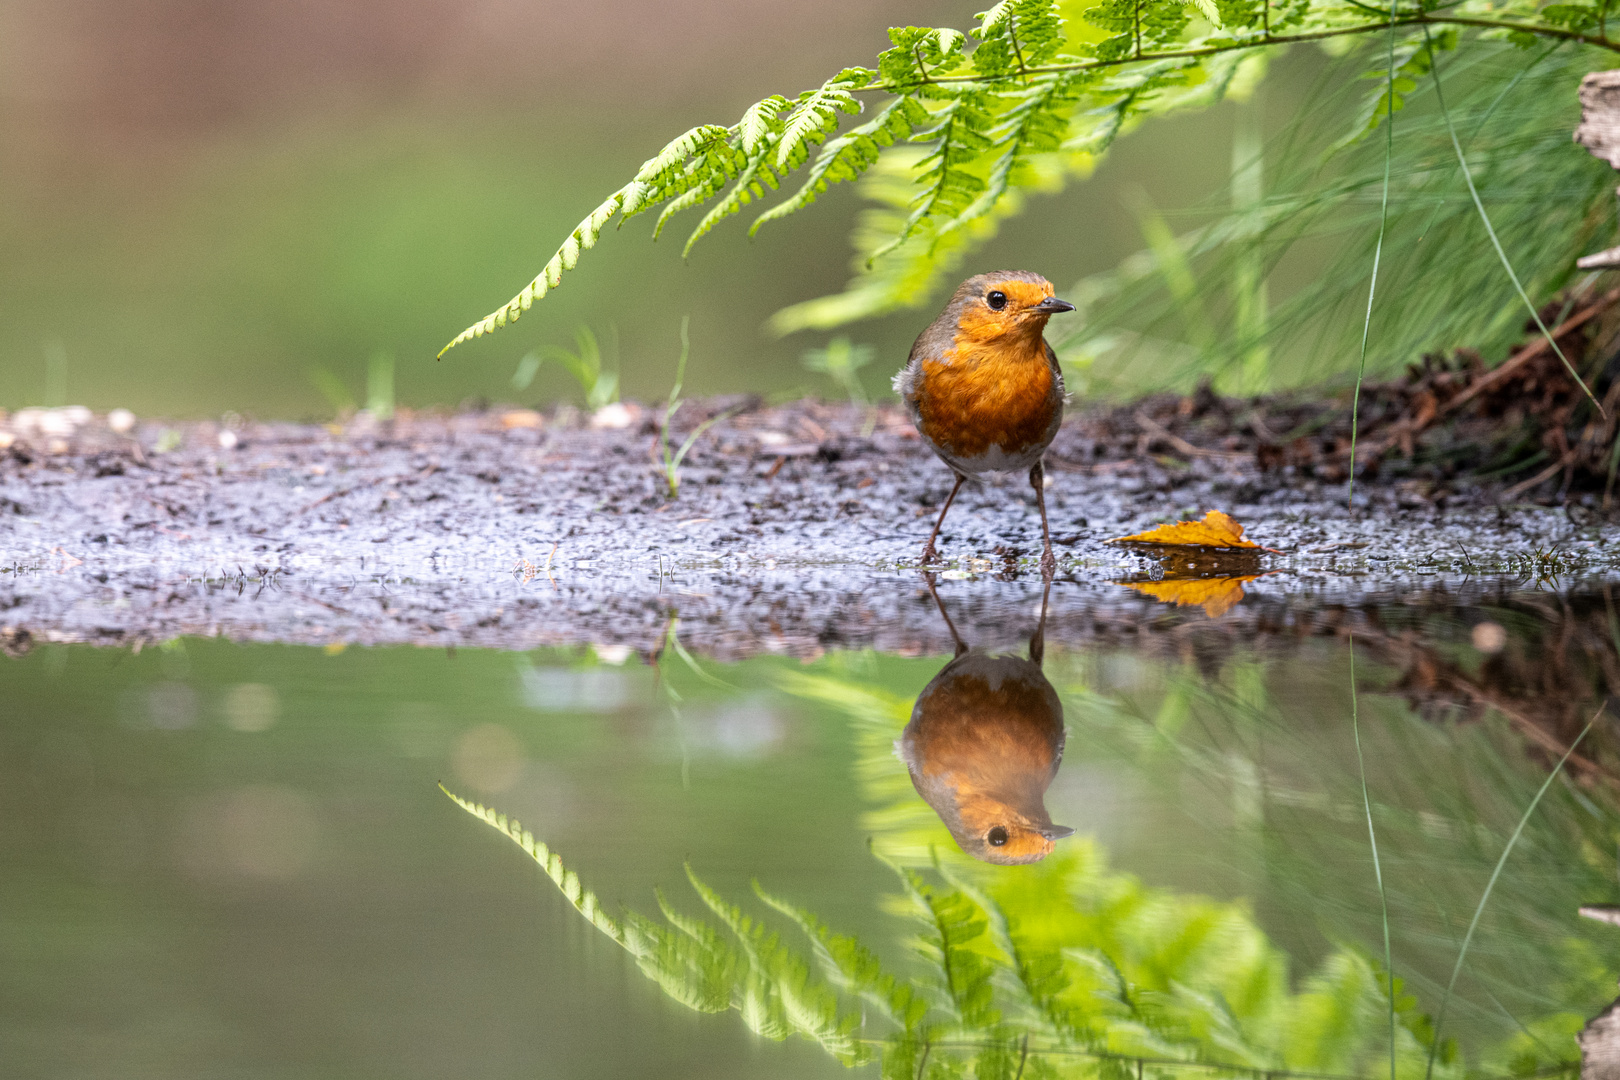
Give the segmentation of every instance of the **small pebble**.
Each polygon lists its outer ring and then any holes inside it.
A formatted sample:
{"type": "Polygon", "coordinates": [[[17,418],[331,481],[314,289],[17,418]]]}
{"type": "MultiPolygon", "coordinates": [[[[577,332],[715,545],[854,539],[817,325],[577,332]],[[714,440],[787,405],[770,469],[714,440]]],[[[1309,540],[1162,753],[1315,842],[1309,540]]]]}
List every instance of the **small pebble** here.
{"type": "Polygon", "coordinates": [[[622,429],[630,427],[636,420],[640,410],[621,402],[615,402],[602,407],[591,416],[590,426],[598,429],[622,429]]]}

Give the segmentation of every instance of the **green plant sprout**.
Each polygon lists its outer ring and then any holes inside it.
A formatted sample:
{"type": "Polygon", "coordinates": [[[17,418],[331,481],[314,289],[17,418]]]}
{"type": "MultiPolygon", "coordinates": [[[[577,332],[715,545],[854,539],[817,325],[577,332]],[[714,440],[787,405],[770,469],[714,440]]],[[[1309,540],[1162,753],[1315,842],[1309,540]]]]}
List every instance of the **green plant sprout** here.
{"type": "Polygon", "coordinates": [[[61,340],[53,339],[45,344],[45,390],[42,402],[47,407],[59,407],[68,404],[67,387],[67,374],[68,360],[66,346],[61,340]]]}
{"type": "Polygon", "coordinates": [[[395,390],[395,361],[391,354],[380,352],[373,355],[368,366],[366,409],[376,420],[385,421],[393,417],[396,405],[395,390]]]}
{"type": "Polygon", "coordinates": [[[339,418],[353,413],[356,408],[356,403],[348,388],[340,378],[328,368],[320,365],[311,365],[306,372],[311,382],[326,400],[339,418]]]}
{"type": "Polygon", "coordinates": [[[801,362],[808,371],[829,376],[845,393],[852,404],[867,406],[869,399],[859,377],[859,371],[871,362],[876,350],[870,345],[854,345],[846,336],[838,336],[829,341],[825,347],[809,349],[803,354],[801,362]]]}
{"type": "Polygon", "coordinates": [[[679,472],[681,464],[697,440],[709,427],[731,415],[736,410],[729,410],[701,422],[690,432],[677,450],[672,451],[670,444],[670,425],[673,417],[685,400],[680,397],[689,353],[689,316],[683,316],[680,333],[681,345],[676,375],[660,425],[660,442],[661,464],[670,499],[678,497],[680,482],[679,472]]]}
{"type": "Polygon", "coordinates": [[[571,350],[558,346],[549,347],[544,352],[531,351],[521,358],[511,380],[514,389],[520,391],[528,389],[546,359],[550,359],[562,365],[580,386],[585,395],[587,408],[594,411],[619,399],[619,372],[605,368],[601,348],[593,331],[583,324],[575,332],[576,350],[571,350]]]}
{"type": "Polygon", "coordinates": [[[526,390],[532,383],[542,364],[539,352],[532,350],[521,357],[510,381],[513,389],[520,392],[526,390]]]}

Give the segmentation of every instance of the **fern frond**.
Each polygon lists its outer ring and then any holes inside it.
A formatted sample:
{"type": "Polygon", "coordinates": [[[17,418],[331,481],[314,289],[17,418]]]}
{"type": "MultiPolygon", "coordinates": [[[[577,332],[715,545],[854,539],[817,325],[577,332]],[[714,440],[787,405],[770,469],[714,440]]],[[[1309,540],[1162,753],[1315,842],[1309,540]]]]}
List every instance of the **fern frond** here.
{"type": "Polygon", "coordinates": [[[993,1007],[992,963],[982,950],[987,941],[988,917],[971,898],[958,889],[942,889],[929,884],[914,870],[901,866],[894,866],[926,929],[918,944],[918,953],[938,972],[946,998],[961,1024],[973,1030],[988,1030],[1000,1021],[1000,1013],[993,1007]]]}
{"type": "Polygon", "coordinates": [[[492,332],[516,320],[551,289],[560,284],[564,271],[574,269],[581,252],[594,247],[604,227],[632,197],[640,199],[644,186],[640,181],[632,181],[611,195],[587,216],[573,231],[535,279],[502,307],[465,329],[439,351],[438,359],[455,346],[492,332]]]}
{"type": "Polygon", "coordinates": [[[712,167],[735,163],[737,152],[728,144],[732,129],[717,125],[699,125],[668,143],[657,155],[645,162],[633,181],[640,185],[624,202],[621,222],[637,215],[666,199],[679,195],[709,178],[712,167]]]}
{"type": "Polygon", "coordinates": [[[916,1028],[928,1011],[927,1002],[913,993],[909,984],[886,972],[875,955],[855,938],[835,934],[813,914],[765,891],[756,880],[753,885],[756,895],[769,906],[785,915],[801,928],[812,943],[816,958],[828,976],[844,989],[859,995],[878,1007],[887,1018],[907,1030],[916,1028]]]}
{"type": "Polygon", "coordinates": [[[1063,21],[1054,0],[1003,0],[979,15],[980,23],[974,34],[981,42],[972,54],[974,72],[989,78],[1013,74],[1023,76],[1032,68],[1046,64],[1054,58],[1064,43],[1063,21]]]}
{"type": "Polygon", "coordinates": [[[738,125],[742,151],[751,157],[764,149],[767,140],[779,134],[782,126],[778,116],[783,110],[792,108],[792,102],[780,95],[771,95],[747,109],[738,125]]]}
{"type": "Polygon", "coordinates": [[[688,238],[683,248],[683,258],[689,254],[695,244],[725,218],[737,213],[756,198],[763,197],[765,186],[775,191],[779,185],[778,177],[767,160],[775,138],[773,134],[749,159],[747,164],[737,178],[730,192],[703,217],[688,238]]]}
{"type": "Polygon", "coordinates": [[[440,790],[465,811],[494,828],[516,844],[537,863],[573,906],[594,926],[606,936],[633,952],[631,935],[627,934],[623,925],[606,914],[594,893],[584,888],[577,874],[563,866],[561,859],[515,820],[451,792],[440,784],[440,790]]]}
{"type": "Polygon", "coordinates": [[[968,168],[991,144],[989,137],[981,132],[988,126],[988,117],[983,107],[985,96],[982,91],[967,90],[955,93],[949,104],[933,115],[939,122],[935,128],[917,138],[938,137],[936,147],[918,166],[924,169],[918,180],[926,186],[913,202],[914,209],[896,235],[867,257],[868,266],[909,239],[922,224],[935,217],[946,217],[961,212],[985,187],[985,181],[968,168]]]}
{"type": "Polygon", "coordinates": [[[771,334],[782,335],[806,329],[827,329],[894,310],[919,307],[940,289],[973,247],[993,237],[1002,221],[1022,211],[1028,191],[1053,191],[1059,189],[1068,175],[1089,173],[1090,158],[1083,155],[1040,155],[1027,159],[1024,179],[1029,188],[1014,187],[990,212],[967,223],[947,236],[936,238],[928,226],[868,267],[869,254],[888,242],[903,224],[911,191],[910,182],[921,155],[915,147],[897,147],[887,151],[862,182],[864,196],[881,205],[861,212],[855,229],[855,276],[841,293],[805,301],[777,311],[766,324],[771,334]]]}
{"type": "Polygon", "coordinates": [[[808,165],[795,194],[754,220],[751,230],[807,207],[831,184],[862,177],[900,139],[933,144],[910,183],[909,211],[879,243],[862,245],[871,280],[858,278],[850,292],[772,320],[776,326],[825,326],[919,302],[941,276],[926,264],[949,265],[994,229],[967,230],[969,225],[1017,212],[1019,196],[1040,188],[1043,171],[1023,168],[1039,155],[1062,152],[1099,156],[1121,132],[1144,119],[1218,99],[1240,65],[1299,42],[1328,43],[1342,52],[1376,31],[1405,34],[1399,73],[1370,96],[1348,144],[1406,102],[1430,64],[1420,38],[1444,50],[1459,46],[1465,31],[1477,50],[1492,40],[1582,42],[1592,51],[1620,52],[1620,42],[1601,32],[1608,10],[1589,4],[1538,5],[1532,0],[1467,0],[1384,10],[1362,0],[1099,0],[1090,7],[1044,0],[999,0],[978,16],[972,39],[952,28],[896,27],[875,68],[851,67],[793,98],[773,94],[750,106],[735,126],[700,125],[672,140],[573,230],[535,279],[507,304],[461,332],[446,349],[504,327],[555,288],[615,215],[623,222],[658,206],[655,238],[676,214],[720,198],[689,235],[685,251],[722,221],[808,165]],[[845,117],[862,112],[858,93],[891,94],[875,119],[839,135],[845,117]],[[888,257],[903,252],[905,265],[878,269],[888,257]]]}
{"type": "MultiPolygon", "coordinates": [[[[722,200],[708,212],[689,236],[683,248],[683,258],[687,256],[696,242],[722,220],[738,211],[756,198],[763,197],[765,187],[775,190],[779,185],[778,175],[768,161],[781,138],[784,124],[782,113],[793,108],[793,103],[781,95],[773,95],[749,107],[733,130],[744,158],[732,188],[722,200]]],[[[659,220],[660,230],[673,211],[666,210],[659,220]]],[[[703,199],[697,199],[683,205],[694,205],[703,199]]],[[[703,195],[705,200],[718,186],[703,195]]]]}
{"type": "Polygon", "coordinates": [[[1028,89],[1018,94],[1018,103],[1005,114],[999,127],[992,132],[992,146],[1004,149],[992,166],[983,191],[974,201],[936,230],[936,240],[991,212],[1011,187],[1015,170],[1033,154],[1054,152],[1062,146],[1069,129],[1069,121],[1065,113],[1077,97],[1074,87],[1081,80],[1074,73],[1042,76],[1028,89]]]}
{"type": "Polygon", "coordinates": [[[870,121],[827,143],[818,155],[801,187],[790,197],[759,216],[750,227],[748,235],[753,236],[765,223],[783,218],[808,206],[832,184],[857,179],[879,159],[881,149],[909,136],[915,127],[927,121],[930,114],[918,100],[910,96],[901,96],[890,102],[870,121]]]}
{"type": "Polygon", "coordinates": [[[966,38],[957,30],[946,28],[931,28],[910,26],[889,29],[891,48],[879,54],[877,75],[885,86],[903,92],[927,85],[950,73],[959,62],[966,38]]]}
{"type": "Polygon", "coordinates": [[[868,83],[873,73],[866,68],[850,68],[814,89],[802,94],[783,124],[773,165],[780,171],[790,171],[802,165],[808,158],[808,145],[819,144],[838,124],[842,114],[858,114],[862,107],[851,91],[868,83]]]}
{"type": "Polygon", "coordinates": [[[852,1035],[860,1018],[841,1016],[837,994],[825,983],[815,980],[810,966],[801,955],[781,943],[776,934],[767,930],[700,880],[688,864],[686,869],[689,882],[707,906],[735,936],[752,966],[743,989],[744,1001],[741,1010],[752,1029],[777,1041],[797,1032],[814,1039],[837,1058],[853,1063],[864,1058],[864,1050],[852,1035]]]}

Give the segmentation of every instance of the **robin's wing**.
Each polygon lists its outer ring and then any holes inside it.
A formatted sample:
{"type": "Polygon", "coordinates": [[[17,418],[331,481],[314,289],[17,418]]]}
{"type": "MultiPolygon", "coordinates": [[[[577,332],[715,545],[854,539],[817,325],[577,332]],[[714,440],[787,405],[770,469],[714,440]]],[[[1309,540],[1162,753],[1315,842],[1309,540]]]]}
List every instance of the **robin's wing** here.
{"type": "Polygon", "coordinates": [[[1053,348],[1043,337],[1042,342],[1047,360],[1054,377],[1056,393],[1061,397],[1066,397],[1066,388],[1060,364],[1053,348]]]}
{"type": "Polygon", "coordinates": [[[916,400],[917,383],[920,364],[913,349],[913,355],[908,360],[906,364],[893,378],[892,383],[894,391],[904,402],[911,403],[916,400]]]}

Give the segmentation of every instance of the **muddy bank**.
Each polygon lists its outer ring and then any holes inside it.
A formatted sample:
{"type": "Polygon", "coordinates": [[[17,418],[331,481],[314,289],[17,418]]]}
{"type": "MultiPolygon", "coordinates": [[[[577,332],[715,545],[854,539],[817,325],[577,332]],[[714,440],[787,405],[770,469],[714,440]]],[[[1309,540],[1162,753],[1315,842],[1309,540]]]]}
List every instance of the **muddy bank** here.
{"type": "MultiPolygon", "coordinates": [[[[213,422],[170,425],[55,411],[7,417],[0,437],[0,625],[9,639],[134,642],[200,633],[269,641],[483,645],[507,648],[590,642],[652,648],[673,616],[687,645],[728,657],[767,649],[803,654],[838,645],[934,651],[948,642],[919,598],[915,560],[950,483],[897,410],[805,403],[771,407],[735,398],[690,403],[680,411],[674,441],[702,420],[721,417],[695,441],[671,495],[652,412],[619,405],[594,418],[507,408],[459,415],[407,414],[382,423],[363,414],[342,426],[213,422]]],[[[1124,408],[1073,414],[1050,451],[1047,499],[1060,557],[1053,639],[1090,637],[1119,619],[1150,622],[1168,611],[1242,619],[1307,596],[1315,606],[1506,575],[1513,580],[1603,579],[1620,569],[1620,550],[1595,493],[1554,503],[1501,502],[1502,487],[1383,474],[1358,481],[1355,514],[1316,464],[1277,460],[1271,449],[1286,407],[1162,397],[1124,408]],[[1103,541],[1211,507],[1232,512],[1273,555],[1187,564],[1103,541]],[[1223,607],[1174,609],[1117,582],[1166,576],[1244,578],[1223,607]]],[[[942,534],[951,577],[989,581],[976,597],[1032,597],[1040,528],[1025,481],[1012,478],[965,487],[942,534]]]]}

